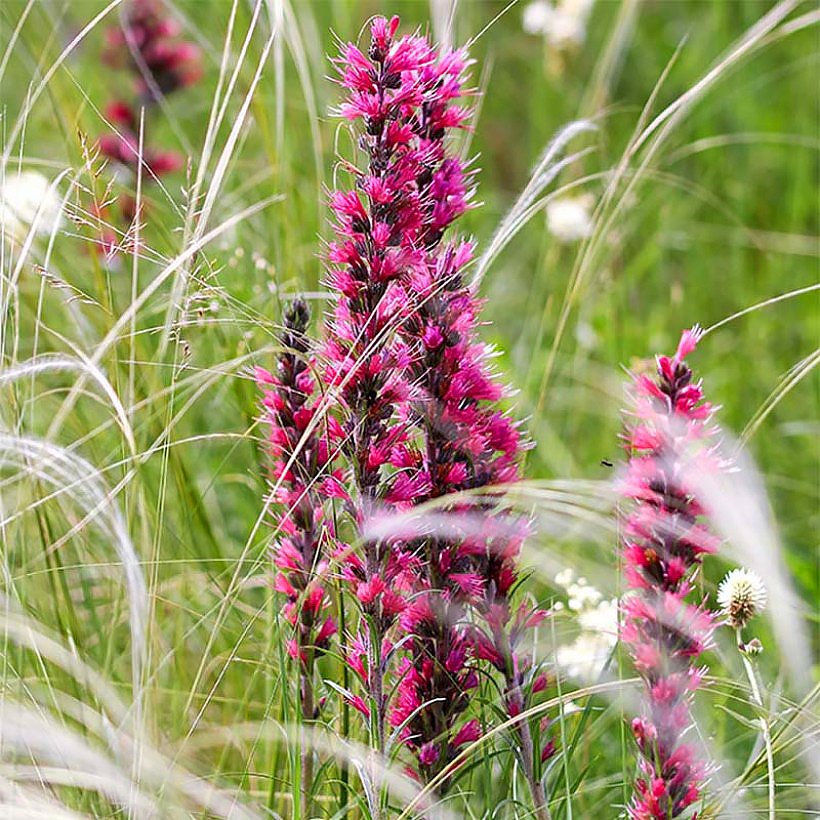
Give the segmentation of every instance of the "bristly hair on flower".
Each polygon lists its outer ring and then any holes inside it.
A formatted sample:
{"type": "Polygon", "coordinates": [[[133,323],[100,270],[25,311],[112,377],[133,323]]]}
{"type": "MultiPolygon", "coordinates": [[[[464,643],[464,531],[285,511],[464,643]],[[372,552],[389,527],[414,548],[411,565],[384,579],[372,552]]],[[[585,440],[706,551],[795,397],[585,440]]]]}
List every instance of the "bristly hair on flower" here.
{"type": "Polygon", "coordinates": [[[716,433],[709,423],[714,409],[703,398],[703,392],[684,359],[694,350],[702,334],[697,326],[684,332],[674,357],[658,356],[656,379],[641,375],[635,383],[634,419],[625,437],[630,459],[621,489],[631,506],[623,526],[622,552],[627,583],[633,591],[623,599],[621,635],[645,684],[645,712],[631,724],[639,751],[641,772],[628,813],[633,820],[668,820],[679,816],[700,798],[707,770],[683,736],[691,720],[689,703],[702,678],[702,670],[695,665],[698,656],[710,645],[713,625],[709,612],[686,601],[704,554],[716,551],[718,541],[710,532],[687,474],[694,460],[699,469],[717,469],[715,460],[710,458],[710,442],[716,433]]]}

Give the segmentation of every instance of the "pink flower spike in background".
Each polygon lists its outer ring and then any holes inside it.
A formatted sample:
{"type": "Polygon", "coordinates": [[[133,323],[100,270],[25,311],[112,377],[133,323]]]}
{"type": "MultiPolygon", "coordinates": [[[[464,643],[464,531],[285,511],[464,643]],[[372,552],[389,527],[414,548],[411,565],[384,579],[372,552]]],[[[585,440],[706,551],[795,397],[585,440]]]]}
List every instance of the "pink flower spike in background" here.
{"type": "Polygon", "coordinates": [[[126,5],[121,24],[108,30],[103,61],[114,67],[126,67],[134,74],[138,88],[145,101],[157,102],[159,98],[191,85],[201,77],[200,50],[192,43],[177,40],[180,26],[164,11],[161,0],[131,0],[126,5]]]}
{"type": "Polygon", "coordinates": [[[161,0],[127,0],[122,4],[120,24],[107,30],[102,60],[107,66],[128,70],[132,78],[134,96],[132,100],[115,99],[106,106],[105,116],[115,130],[100,137],[98,143],[100,153],[110,161],[132,190],[120,196],[120,217],[130,222],[134,220],[133,193],[141,164],[144,183],[150,183],[167,174],[181,170],[185,164],[185,158],[176,151],[155,147],[153,123],[158,104],[170,94],[194,84],[201,76],[200,52],[194,44],[178,40],[179,26],[164,11],[161,0]],[[144,123],[143,144],[141,154],[139,133],[141,116],[144,123]]]}
{"type": "MultiPolygon", "coordinates": [[[[275,589],[285,595],[284,619],[290,624],[292,636],[287,643],[288,653],[298,662],[300,673],[299,698],[303,723],[312,723],[318,716],[319,708],[315,696],[315,662],[326,651],[338,625],[329,610],[330,601],[325,589],[329,548],[333,540],[333,522],[325,513],[324,500],[337,479],[332,470],[333,446],[313,422],[319,407],[314,397],[314,384],[309,368],[310,347],[306,334],[309,316],[306,303],[296,299],[287,310],[281,340],[283,351],[279,354],[275,374],[257,367],[256,378],[263,391],[263,405],[269,430],[269,449],[272,460],[271,483],[277,516],[274,527],[273,562],[276,569],[275,589]]],[[[302,770],[303,815],[309,811],[313,772],[313,750],[309,741],[302,741],[302,770]]]]}

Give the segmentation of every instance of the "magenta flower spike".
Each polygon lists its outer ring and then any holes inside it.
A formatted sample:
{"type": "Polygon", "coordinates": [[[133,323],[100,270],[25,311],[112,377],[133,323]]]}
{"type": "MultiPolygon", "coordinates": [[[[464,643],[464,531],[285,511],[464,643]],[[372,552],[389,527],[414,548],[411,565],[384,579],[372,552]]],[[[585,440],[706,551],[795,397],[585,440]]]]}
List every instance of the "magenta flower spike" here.
{"type": "MultiPolygon", "coordinates": [[[[471,182],[461,160],[448,148],[447,133],[466,124],[468,113],[460,104],[468,61],[463,51],[440,52],[418,35],[397,37],[398,19],[374,18],[367,53],[348,43],[335,63],[347,95],[337,112],[358,126],[356,143],[366,159],[361,168],[344,162],[355,186],[330,193],[336,236],[327,249],[327,283],[337,296],[327,320],[320,356],[323,380],[340,416],[340,447],[349,464],[351,493],[347,508],[361,534],[383,513],[401,512],[449,494],[516,481],[522,445],[517,427],[497,406],[504,393],[488,364],[490,351],[477,339],[479,302],[463,278],[473,250],[468,242],[444,239],[447,229],[470,206],[471,182]]],[[[483,663],[488,661],[504,675],[504,699],[510,715],[520,714],[537,686],[521,639],[544,613],[513,607],[510,600],[523,533],[487,499],[478,505],[462,502],[444,506],[455,523],[446,534],[429,527],[411,535],[366,535],[361,551],[342,545],[336,554],[342,577],[350,583],[362,614],[361,629],[345,638],[344,656],[361,693],[345,692],[348,702],[369,721],[374,749],[385,755],[387,714],[399,737],[414,754],[414,776],[428,783],[455,760],[463,746],[480,738],[479,723],[468,715],[483,663]],[[392,705],[386,679],[394,669],[398,675],[392,705]]],[[[515,724],[539,818],[549,817],[533,765],[535,755],[527,721],[515,724]]],[[[439,792],[446,791],[452,780],[440,777],[439,792]]],[[[548,743],[540,757],[545,759],[554,747],[548,743]]]]}
{"type": "MultiPolygon", "coordinates": [[[[269,429],[269,447],[273,463],[271,477],[278,511],[273,556],[276,571],[274,587],[288,600],[283,615],[293,630],[287,645],[289,654],[298,662],[300,673],[300,701],[303,722],[312,722],[317,718],[319,709],[314,696],[315,661],[326,651],[337,628],[334,618],[328,611],[330,601],[325,588],[329,550],[334,537],[332,522],[324,512],[324,498],[345,496],[331,462],[339,443],[331,440],[333,421],[322,424],[323,434],[314,420],[320,406],[313,396],[314,384],[308,363],[309,345],[305,333],[308,322],[308,310],[303,300],[295,300],[286,313],[276,374],[257,367],[257,381],[264,391],[263,404],[269,429]]],[[[311,746],[303,743],[302,792],[306,801],[312,786],[313,756],[311,746]]]]}
{"type": "MultiPolygon", "coordinates": [[[[441,56],[420,36],[396,37],[398,19],[374,18],[367,55],[349,43],[337,61],[341,84],[349,94],[339,109],[340,116],[363,125],[358,143],[366,158],[365,169],[348,168],[355,179],[355,190],[335,191],[329,200],[336,217],[336,239],[328,246],[328,284],[339,296],[328,322],[327,340],[322,348],[328,385],[338,390],[344,413],[345,453],[350,460],[357,495],[352,508],[359,527],[382,506],[400,510],[431,496],[431,476],[419,466],[415,447],[407,439],[412,426],[407,407],[417,390],[412,381],[410,348],[399,329],[413,309],[413,281],[430,264],[428,249],[464,205],[459,199],[458,167],[442,171],[444,128],[462,123],[465,114],[447,103],[459,93],[464,61],[453,55],[441,56]]],[[[407,594],[414,591],[417,560],[409,546],[398,539],[370,539],[362,554],[344,558],[343,575],[351,581],[370,629],[355,640],[367,650],[368,660],[363,669],[365,689],[374,709],[375,747],[384,753],[388,694],[384,690],[384,677],[393,648],[386,636],[407,604],[407,594]]]]}
{"type": "Polygon", "coordinates": [[[304,301],[296,299],[286,312],[284,330],[281,337],[283,352],[279,354],[276,375],[257,367],[257,381],[264,390],[263,404],[270,429],[269,442],[273,462],[271,477],[275,492],[274,499],[284,510],[276,517],[280,534],[274,548],[274,563],[277,569],[276,587],[288,600],[284,618],[294,626],[295,635],[289,645],[289,652],[307,671],[316,656],[324,651],[336,629],[333,618],[324,614],[328,604],[323,577],[326,573],[328,548],[333,538],[332,522],[324,514],[323,503],[325,498],[343,496],[338,474],[331,471],[331,457],[336,446],[316,429],[311,430],[318,405],[313,396],[314,386],[307,360],[309,348],[305,333],[309,313],[304,301]]]}
{"type": "Polygon", "coordinates": [[[695,348],[701,334],[697,326],[684,332],[674,357],[658,356],[656,380],[643,375],[636,380],[635,423],[625,436],[630,458],[622,493],[634,503],[624,524],[623,553],[626,581],[633,591],[623,603],[621,635],[645,684],[645,712],[631,724],[640,755],[640,773],[628,814],[632,820],[668,820],[679,816],[700,797],[707,770],[683,736],[691,721],[690,700],[704,673],[696,666],[697,658],[710,644],[713,625],[710,613],[686,601],[704,554],[715,551],[718,542],[709,532],[687,475],[690,460],[697,457],[699,470],[718,467],[705,447],[714,433],[709,423],[714,408],[704,400],[700,384],[692,382],[692,372],[684,360],[695,348]]]}
{"type": "MultiPolygon", "coordinates": [[[[489,351],[476,338],[479,302],[462,278],[473,249],[464,241],[443,242],[446,229],[469,207],[472,185],[459,157],[448,154],[446,135],[450,129],[464,127],[469,112],[455,103],[462,95],[468,61],[463,52],[439,53],[419,36],[396,38],[398,19],[375,18],[367,56],[350,43],[338,62],[342,83],[350,92],[339,113],[365,126],[359,141],[368,158],[367,170],[356,173],[358,190],[335,192],[330,200],[337,217],[339,239],[330,245],[330,284],[339,293],[325,350],[331,383],[338,385],[349,414],[346,430],[365,517],[375,499],[400,510],[452,493],[516,480],[521,444],[517,428],[496,406],[504,393],[487,365],[489,351]]],[[[478,724],[462,721],[478,681],[474,629],[467,616],[474,606],[484,616],[496,609],[499,581],[494,574],[512,574],[520,538],[517,533],[500,547],[468,532],[461,538],[423,537],[408,543],[369,544],[365,559],[347,565],[366,615],[380,627],[357,641],[369,649],[369,665],[370,693],[382,692],[377,708],[385,707],[374,651],[392,624],[376,607],[373,589],[394,591],[388,614],[400,616],[402,642],[398,695],[389,718],[416,756],[418,778],[428,781],[442,771],[475,733],[478,724]],[[385,571],[392,562],[410,566],[416,558],[416,572],[385,571]],[[497,546],[505,557],[492,554],[497,546]]],[[[526,665],[514,648],[532,614],[511,614],[505,598],[506,614],[497,625],[509,701],[519,705],[526,665]]],[[[464,505],[447,510],[475,518],[473,506],[464,505]]]]}

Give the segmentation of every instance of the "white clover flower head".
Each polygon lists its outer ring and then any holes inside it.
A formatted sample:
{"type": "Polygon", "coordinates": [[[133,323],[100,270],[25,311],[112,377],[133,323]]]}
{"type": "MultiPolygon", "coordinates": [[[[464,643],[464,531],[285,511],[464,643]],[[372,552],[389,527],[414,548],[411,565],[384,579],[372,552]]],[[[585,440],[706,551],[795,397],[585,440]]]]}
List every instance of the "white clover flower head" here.
{"type": "Polygon", "coordinates": [[[593,199],[587,195],[578,197],[566,197],[552,201],[547,206],[547,226],[550,233],[561,242],[566,243],[573,242],[591,236],[593,227],[589,211],[593,199]]]}
{"type": "Polygon", "coordinates": [[[741,568],[732,570],[728,573],[718,587],[718,602],[730,625],[737,629],[743,629],[750,619],[764,610],[767,602],[767,593],[764,583],[757,574],[749,570],[741,568]]]}

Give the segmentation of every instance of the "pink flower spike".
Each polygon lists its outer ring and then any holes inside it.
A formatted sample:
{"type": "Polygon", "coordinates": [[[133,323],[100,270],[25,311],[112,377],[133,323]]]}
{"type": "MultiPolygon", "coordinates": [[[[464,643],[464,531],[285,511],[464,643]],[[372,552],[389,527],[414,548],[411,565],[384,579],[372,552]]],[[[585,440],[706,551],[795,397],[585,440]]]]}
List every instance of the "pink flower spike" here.
{"type": "Polygon", "coordinates": [[[624,437],[632,455],[620,490],[631,504],[622,531],[622,553],[625,577],[633,592],[622,600],[621,636],[644,683],[644,715],[632,721],[642,776],[636,780],[628,815],[635,820],[663,820],[681,815],[688,805],[699,798],[704,780],[704,767],[694,761],[693,752],[683,736],[690,718],[691,697],[702,677],[694,661],[711,643],[712,620],[709,614],[685,602],[703,555],[716,549],[716,540],[708,530],[689,475],[692,469],[716,469],[702,455],[704,444],[714,432],[705,426],[711,411],[698,384],[693,384],[693,373],[683,360],[694,350],[703,333],[698,326],[684,332],[674,357],[658,356],[656,380],[643,376],[636,381],[635,415],[640,420],[624,437]]]}

